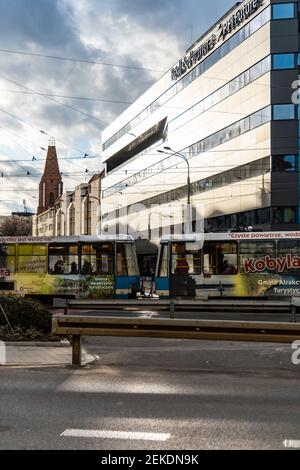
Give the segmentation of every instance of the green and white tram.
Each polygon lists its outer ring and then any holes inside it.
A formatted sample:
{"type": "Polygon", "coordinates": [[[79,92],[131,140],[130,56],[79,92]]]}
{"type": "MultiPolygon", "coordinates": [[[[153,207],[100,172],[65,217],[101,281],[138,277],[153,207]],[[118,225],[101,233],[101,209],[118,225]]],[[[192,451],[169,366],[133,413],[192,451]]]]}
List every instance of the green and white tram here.
{"type": "Polygon", "coordinates": [[[73,237],[0,237],[0,291],[15,292],[25,295],[41,297],[45,296],[79,298],[134,298],[140,287],[140,280],[134,241],[129,235],[116,238],[108,236],[97,237],[89,236],[75,236],[73,237]]]}

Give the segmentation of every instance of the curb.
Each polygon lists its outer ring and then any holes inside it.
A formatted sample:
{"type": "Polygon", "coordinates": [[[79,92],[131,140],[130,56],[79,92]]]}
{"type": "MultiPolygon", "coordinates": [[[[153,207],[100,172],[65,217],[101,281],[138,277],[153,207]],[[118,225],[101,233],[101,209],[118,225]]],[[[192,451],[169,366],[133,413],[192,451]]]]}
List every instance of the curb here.
{"type": "MultiPolygon", "coordinates": [[[[67,367],[76,368],[69,362],[61,362],[45,363],[33,362],[21,363],[23,364],[17,363],[12,362],[10,363],[3,363],[5,364],[0,363],[0,371],[2,367],[3,368],[8,368],[12,367],[15,368],[20,368],[20,369],[24,368],[57,367],[67,367]]],[[[82,350],[83,354],[82,363],[80,367],[85,367],[89,365],[95,364],[97,360],[97,358],[95,355],[90,353],[85,350],[82,350]]]]}
{"type": "Polygon", "coordinates": [[[66,339],[65,340],[53,342],[41,342],[29,341],[25,342],[23,341],[11,341],[4,342],[7,347],[11,346],[30,347],[71,347],[71,346],[70,342],[66,339]]]}

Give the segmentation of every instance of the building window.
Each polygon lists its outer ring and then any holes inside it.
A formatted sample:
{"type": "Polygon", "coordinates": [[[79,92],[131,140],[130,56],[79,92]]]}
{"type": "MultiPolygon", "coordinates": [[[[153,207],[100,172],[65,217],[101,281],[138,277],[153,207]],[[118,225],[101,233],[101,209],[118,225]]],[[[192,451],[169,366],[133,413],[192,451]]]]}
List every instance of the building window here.
{"type": "Polygon", "coordinates": [[[69,210],[69,234],[70,236],[75,235],[75,208],[73,204],[72,205],[69,210]]]}
{"type": "Polygon", "coordinates": [[[273,20],[286,19],[291,19],[295,18],[295,4],[293,3],[289,3],[285,4],[284,3],[280,4],[274,4],[272,7],[272,18],[273,20]]]}
{"type": "Polygon", "coordinates": [[[54,204],[54,194],[52,191],[49,195],[49,206],[53,206],[54,204]]]}
{"type": "Polygon", "coordinates": [[[281,104],[277,105],[273,105],[273,120],[291,120],[295,119],[295,106],[292,104],[281,104]]]}
{"type": "Polygon", "coordinates": [[[296,207],[274,207],[273,210],[273,223],[276,224],[293,224],[297,223],[296,207]]]}
{"type": "Polygon", "coordinates": [[[86,198],[83,203],[84,220],[83,224],[84,224],[83,230],[83,234],[87,235],[91,235],[91,229],[92,209],[92,203],[88,196],[86,198]]]}
{"type": "Polygon", "coordinates": [[[273,57],[273,69],[293,69],[295,66],[295,56],[292,52],[288,54],[274,54],[273,57]]]}
{"type": "Polygon", "coordinates": [[[272,171],[275,172],[293,172],[297,171],[297,159],[295,155],[277,155],[272,157],[272,171]]]}

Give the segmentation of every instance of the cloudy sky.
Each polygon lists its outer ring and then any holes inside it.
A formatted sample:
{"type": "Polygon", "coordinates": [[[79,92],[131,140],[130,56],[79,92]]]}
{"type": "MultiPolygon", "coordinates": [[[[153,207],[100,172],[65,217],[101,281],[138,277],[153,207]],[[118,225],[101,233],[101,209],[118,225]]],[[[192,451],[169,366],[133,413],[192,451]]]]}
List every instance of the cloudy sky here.
{"type": "Polygon", "coordinates": [[[122,112],[182,56],[189,45],[193,42],[235,2],[231,0],[209,2],[202,0],[0,0],[0,215],[7,215],[13,210],[22,210],[24,199],[28,208],[36,210],[38,184],[42,173],[49,139],[55,137],[61,171],[64,175],[65,189],[72,190],[77,183],[87,181],[100,167],[100,146],[101,130],[122,112]],[[73,60],[62,60],[58,58],[77,59],[73,60]]]}

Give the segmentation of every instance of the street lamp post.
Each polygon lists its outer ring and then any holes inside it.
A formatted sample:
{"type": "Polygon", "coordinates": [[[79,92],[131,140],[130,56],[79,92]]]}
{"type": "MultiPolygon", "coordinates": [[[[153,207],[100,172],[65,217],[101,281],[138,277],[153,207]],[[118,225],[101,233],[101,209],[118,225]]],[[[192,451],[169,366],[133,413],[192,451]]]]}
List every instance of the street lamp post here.
{"type": "MultiPolygon", "coordinates": [[[[101,208],[101,201],[98,197],[94,196],[91,196],[88,192],[87,198],[88,196],[88,206],[89,208],[89,203],[90,199],[94,199],[98,201],[99,207],[100,210],[101,208]]],[[[99,209],[99,214],[100,230],[100,236],[102,233],[102,220],[100,212],[100,211],[99,209]]],[[[89,213],[88,216],[89,218],[89,213]]]]}
{"type": "Polygon", "coordinates": [[[164,150],[157,150],[158,153],[160,153],[168,155],[175,155],[181,158],[186,162],[188,171],[187,182],[187,203],[189,207],[191,203],[191,192],[190,173],[190,165],[188,159],[185,155],[180,153],[181,152],[175,151],[169,147],[164,147],[164,150]]]}

